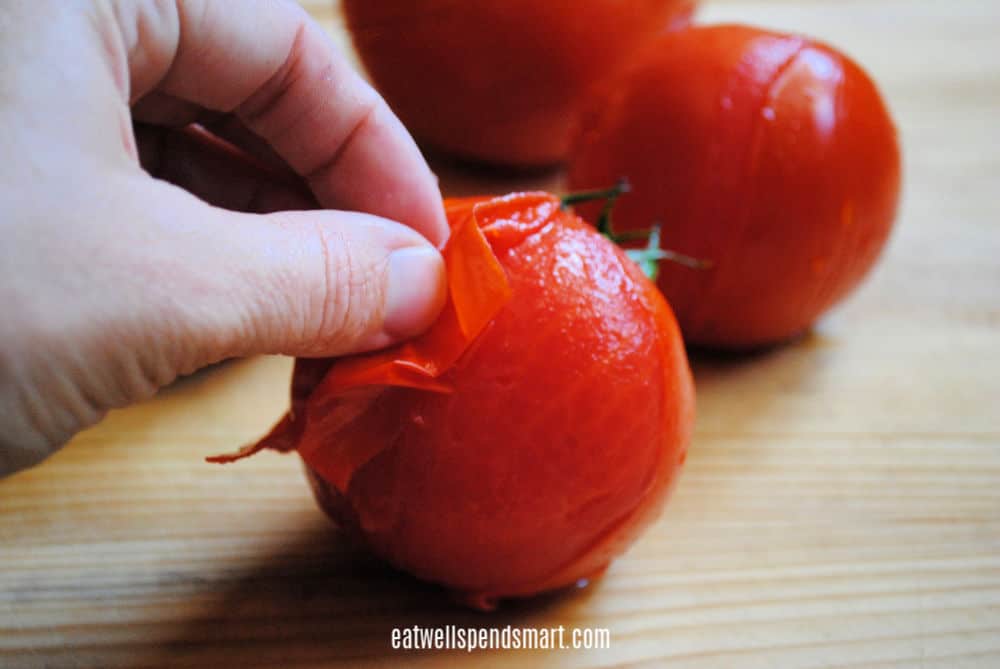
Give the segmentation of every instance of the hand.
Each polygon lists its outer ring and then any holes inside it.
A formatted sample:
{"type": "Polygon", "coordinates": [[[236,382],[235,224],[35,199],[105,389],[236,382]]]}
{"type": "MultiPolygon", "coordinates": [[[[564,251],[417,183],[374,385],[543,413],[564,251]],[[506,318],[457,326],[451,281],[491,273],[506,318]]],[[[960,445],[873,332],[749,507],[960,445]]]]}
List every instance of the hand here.
{"type": "Polygon", "coordinates": [[[224,358],[264,353],[327,357],[380,347],[420,332],[434,319],[444,300],[443,262],[433,246],[442,243],[448,231],[436,182],[412,140],[378,95],[354,73],[322,31],[294,3],[263,0],[124,0],[74,4],[55,0],[6,0],[0,13],[0,409],[0,475],[33,465],[110,409],[145,398],[178,376],[224,358]],[[194,122],[243,149],[253,160],[240,160],[185,126],[194,122]]]}

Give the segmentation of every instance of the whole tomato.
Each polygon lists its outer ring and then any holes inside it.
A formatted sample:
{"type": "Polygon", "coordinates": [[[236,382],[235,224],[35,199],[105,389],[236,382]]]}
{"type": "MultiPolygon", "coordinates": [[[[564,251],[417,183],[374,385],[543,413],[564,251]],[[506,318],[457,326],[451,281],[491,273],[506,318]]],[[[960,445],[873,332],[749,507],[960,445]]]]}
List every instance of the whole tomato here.
{"type": "Polygon", "coordinates": [[[293,380],[292,410],[266,439],[239,454],[214,460],[227,461],[266,448],[299,451],[321,506],[342,526],[392,565],[457,591],[469,605],[489,609],[499,597],[532,595],[597,575],[657,516],[684,459],[692,428],[694,405],[692,380],[678,329],[664,298],[622,251],[544,192],[452,201],[447,206],[453,232],[444,253],[449,275],[449,302],[437,323],[421,338],[389,350],[338,360],[298,360],[293,380]]]}
{"type": "Polygon", "coordinates": [[[356,50],[377,88],[416,137],[436,149],[467,158],[521,166],[553,164],[566,158],[574,118],[584,94],[593,84],[622,67],[635,52],[671,26],[686,23],[694,7],[694,0],[385,0],[344,0],[343,7],[356,50]]]}
{"type": "Polygon", "coordinates": [[[893,122],[875,85],[857,64],[831,47],[804,38],[737,26],[717,26],[684,30],[662,38],[594,103],[576,140],[569,169],[570,187],[585,188],[627,177],[633,190],[615,209],[615,224],[624,231],[662,223],[663,246],[713,262],[712,268],[697,273],[662,262],[659,285],[673,307],[687,341],[715,348],[746,349],[779,342],[803,332],[823,313],[851,292],[871,269],[887,239],[895,217],[900,189],[900,154],[893,122]]]}

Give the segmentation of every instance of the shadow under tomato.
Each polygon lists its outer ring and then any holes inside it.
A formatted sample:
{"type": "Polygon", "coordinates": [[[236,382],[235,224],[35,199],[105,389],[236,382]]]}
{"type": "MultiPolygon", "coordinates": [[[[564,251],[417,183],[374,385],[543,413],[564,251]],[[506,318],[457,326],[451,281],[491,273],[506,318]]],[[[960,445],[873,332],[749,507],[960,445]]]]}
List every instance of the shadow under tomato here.
{"type": "MultiPolygon", "coordinates": [[[[156,636],[161,641],[129,666],[198,667],[317,666],[388,666],[440,656],[461,666],[466,651],[396,650],[391,645],[393,629],[457,627],[461,628],[548,627],[562,623],[569,626],[596,588],[572,589],[532,599],[505,601],[495,613],[474,612],[456,604],[445,590],[396,571],[351,544],[318,514],[291,533],[294,538],[272,553],[252,558],[244,568],[202,574],[187,589],[184,619],[163,623],[156,636]]],[[[739,354],[694,350],[689,353],[699,395],[699,426],[688,468],[698,468],[701,453],[735,448],[759,448],[762,442],[745,439],[778,396],[808,385],[833,348],[833,341],[820,334],[809,333],[795,341],[755,352],[739,354]]],[[[725,489],[713,488],[712,497],[725,496],[725,489]]],[[[195,378],[185,383],[205,383],[195,378]]]]}
{"type": "MultiPolygon", "coordinates": [[[[425,656],[437,653],[429,650],[411,651],[391,648],[392,630],[411,627],[501,628],[505,626],[550,626],[553,613],[589,598],[590,589],[572,589],[531,599],[504,601],[496,612],[482,613],[456,605],[445,590],[394,570],[353,545],[321,517],[314,525],[304,527],[297,539],[273,555],[265,555],[240,574],[210,576],[198,584],[194,598],[210,600],[204,611],[169,630],[164,640],[135,666],[205,667],[296,666],[300,665],[351,666],[364,660],[381,666],[414,654],[425,656]]],[[[440,651],[444,654],[467,655],[467,651],[440,651]]]]}
{"type": "Polygon", "coordinates": [[[789,402],[797,402],[816,393],[825,368],[833,359],[837,348],[835,339],[812,330],[795,339],[776,345],[751,351],[737,353],[693,348],[688,352],[697,392],[697,426],[692,456],[700,449],[718,447],[750,447],[754,437],[785,431],[789,402]]]}
{"type": "Polygon", "coordinates": [[[558,166],[549,167],[521,168],[498,166],[472,162],[430,150],[425,150],[426,157],[432,169],[439,179],[441,191],[444,197],[461,197],[481,195],[504,195],[512,192],[538,190],[542,190],[559,193],[564,187],[565,176],[558,166]]]}
{"type": "Polygon", "coordinates": [[[822,362],[820,353],[832,349],[835,342],[820,332],[811,329],[787,341],[745,351],[730,351],[689,346],[687,351],[690,363],[699,391],[732,381],[751,373],[757,375],[775,374],[787,378],[808,375],[811,369],[822,362]]]}

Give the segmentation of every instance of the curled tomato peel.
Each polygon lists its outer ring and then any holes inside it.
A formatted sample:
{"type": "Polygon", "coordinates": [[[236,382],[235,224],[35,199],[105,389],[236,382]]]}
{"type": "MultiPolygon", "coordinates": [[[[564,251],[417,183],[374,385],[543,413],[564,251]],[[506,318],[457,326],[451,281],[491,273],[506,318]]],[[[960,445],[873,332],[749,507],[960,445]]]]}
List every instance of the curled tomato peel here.
{"type": "MultiPolygon", "coordinates": [[[[346,492],[354,472],[378,454],[378,448],[351,448],[344,443],[391,444],[391,433],[384,439],[357,440],[324,438],[350,431],[352,419],[365,410],[385,387],[406,387],[441,393],[452,392],[450,385],[440,380],[491,322],[511,297],[511,288],[493,247],[509,247],[546,224],[559,210],[560,200],[549,193],[522,193],[499,198],[461,198],[444,202],[452,232],[442,251],[448,277],[448,297],[443,310],[429,330],[417,338],[383,350],[336,359],[300,359],[296,361],[290,410],[265,437],[234,452],[205,458],[210,463],[231,463],[268,449],[286,452],[297,449],[304,461],[342,492],[346,492]],[[304,430],[307,422],[313,423],[310,430],[304,430]]],[[[383,428],[392,432],[391,420],[383,428]]]]}

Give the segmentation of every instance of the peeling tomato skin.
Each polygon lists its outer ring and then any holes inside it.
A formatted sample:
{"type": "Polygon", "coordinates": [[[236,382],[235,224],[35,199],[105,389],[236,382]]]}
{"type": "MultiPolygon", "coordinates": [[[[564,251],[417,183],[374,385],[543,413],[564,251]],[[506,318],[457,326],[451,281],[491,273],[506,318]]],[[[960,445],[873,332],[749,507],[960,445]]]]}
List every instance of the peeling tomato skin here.
{"type": "Polygon", "coordinates": [[[344,13],[356,48],[369,75],[392,108],[418,139],[438,150],[470,159],[513,165],[551,165],[565,158],[577,110],[586,90],[597,81],[620,69],[636,51],[670,27],[687,23],[694,8],[694,0],[590,0],[583,2],[556,0],[344,0],[344,13]]]}
{"type": "Polygon", "coordinates": [[[508,303],[472,346],[440,380],[454,386],[451,394],[434,393],[408,388],[386,388],[339,439],[366,439],[385,435],[387,421],[394,425],[389,442],[378,444],[379,453],[356,471],[343,495],[313,473],[311,480],[323,507],[379,555],[397,567],[463,593],[466,601],[490,602],[499,597],[528,595],[569,585],[601,571],[656,517],[678,472],[690,437],[694,407],[693,384],[675,320],[662,297],[620,250],[572,214],[557,210],[549,222],[496,253],[513,290],[508,303]]]}
{"type": "MultiPolygon", "coordinates": [[[[570,189],[597,187],[627,176],[633,189],[615,208],[615,224],[620,230],[639,229],[660,221],[664,247],[714,263],[712,269],[696,272],[663,262],[658,284],[672,305],[688,342],[713,348],[746,349],[769,345],[798,335],[856,288],[873,266],[887,240],[896,214],[900,189],[900,154],[895,128],[877,87],[859,66],[833,48],[807,39],[737,25],[686,29],[662,38],[606,93],[595,101],[577,137],[569,170],[570,189]]],[[[593,208],[580,208],[586,218],[597,215],[593,208]]]]}

